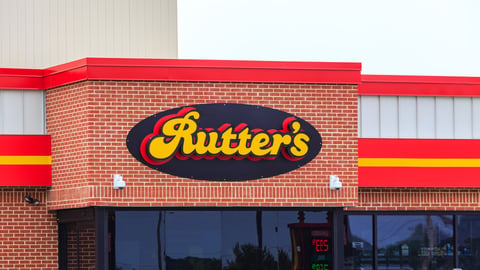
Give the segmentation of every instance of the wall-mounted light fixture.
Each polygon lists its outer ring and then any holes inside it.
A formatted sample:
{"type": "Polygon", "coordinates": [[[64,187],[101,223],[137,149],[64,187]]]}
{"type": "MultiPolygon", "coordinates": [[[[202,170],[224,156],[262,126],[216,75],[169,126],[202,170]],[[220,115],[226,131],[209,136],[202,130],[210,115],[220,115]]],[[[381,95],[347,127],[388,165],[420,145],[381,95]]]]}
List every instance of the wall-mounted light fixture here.
{"type": "Polygon", "coordinates": [[[123,190],[125,187],[127,182],[123,181],[123,177],[119,174],[114,174],[113,177],[113,188],[116,189],[123,190]]]}
{"type": "Polygon", "coordinates": [[[342,188],[342,184],[338,176],[334,175],[330,175],[330,190],[340,190],[342,188]]]}
{"type": "Polygon", "coordinates": [[[39,205],[40,203],[41,202],[37,199],[33,198],[29,195],[25,195],[27,196],[24,196],[24,201],[28,203],[28,204],[35,205],[39,205]]]}

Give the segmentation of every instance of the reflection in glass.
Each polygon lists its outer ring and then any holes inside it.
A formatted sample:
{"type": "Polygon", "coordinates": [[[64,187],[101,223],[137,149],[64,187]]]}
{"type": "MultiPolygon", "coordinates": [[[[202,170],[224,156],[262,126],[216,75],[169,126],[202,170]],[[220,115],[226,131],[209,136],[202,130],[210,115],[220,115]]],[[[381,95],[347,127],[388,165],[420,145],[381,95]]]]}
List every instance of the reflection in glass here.
{"type": "Polygon", "coordinates": [[[117,211],[115,219],[115,261],[116,269],[134,269],[139,270],[144,269],[153,270],[162,269],[159,265],[158,254],[157,225],[160,218],[160,212],[156,211],[143,211],[139,212],[129,211],[117,211]]]}
{"type": "MultiPolygon", "coordinates": [[[[221,220],[222,228],[221,232],[222,240],[222,266],[228,266],[228,269],[234,269],[236,264],[248,264],[248,259],[256,260],[256,247],[258,246],[258,242],[256,230],[256,216],[254,211],[224,211],[222,214],[222,222],[221,220]],[[253,258],[248,257],[248,252],[253,252],[253,258]],[[241,254],[243,252],[246,254],[241,254]]],[[[241,268],[238,265],[237,268],[241,268]]]]}
{"type": "MultiPolygon", "coordinates": [[[[115,263],[111,269],[122,270],[232,270],[292,270],[292,242],[289,225],[299,223],[299,211],[262,211],[258,210],[216,211],[122,211],[115,211],[111,232],[113,242],[111,260],[115,263]]],[[[301,212],[304,224],[319,223],[328,223],[327,210],[317,212],[301,212]]],[[[309,237],[316,236],[309,233],[309,237]]]]}
{"type": "Polygon", "coordinates": [[[345,263],[345,270],[368,269],[373,269],[373,237],[372,216],[368,215],[349,215],[345,217],[345,233],[347,242],[344,249],[345,263]]]}
{"type": "Polygon", "coordinates": [[[263,236],[265,245],[278,263],[278,270],[291,270],[291,263],[292,247],[290,233],[288,226],[288,224],[297,222],[298,213],[295,211],[281,212],[283,211],[263,211],[263,236]]]}
{"type": "Polygon", "coordinates": [[[453,216],[447,215],[379,215],[377,221],[377,252],[379,269],[408,269],[431,270],[449,270],[453,268],[453,216]]]}
{"type": "Polygon", "coordinates": [[[458,249],[459,267],[463,269],[480,269],[480,217],[471,215],[462,215],[458,217],[457,230],[458,234],[457,237],[458,249]]]}
{"type": "Polygon", "coordinates": [[[220,235],[221,227],[221,216],[219,211],[168,211],[165,217],[166,239],[165,250],[166,248],[166,269],[169,270],[183,269],[188,270],[196,270],[211,269],[209,270],[221,269],[221,239],[220,235]]]}

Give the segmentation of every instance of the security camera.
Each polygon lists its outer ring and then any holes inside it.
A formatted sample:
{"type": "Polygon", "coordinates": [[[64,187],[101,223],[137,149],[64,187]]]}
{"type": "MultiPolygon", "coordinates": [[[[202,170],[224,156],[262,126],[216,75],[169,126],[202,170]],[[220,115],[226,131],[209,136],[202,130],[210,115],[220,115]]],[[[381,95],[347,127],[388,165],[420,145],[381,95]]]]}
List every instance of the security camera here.
{"type": "Polygon", "coordinates": [[[331,175],[330,178],[330,190],[340,190],[342,188],[342,184],[340,180],[339,181],[339,177],[335,175],[331,175]]]}
{"type": "Polygon", "coordinates": [[[123,180],[122,176],[118,174],[114,174],[113,177],[113,188],[116,189],[123,190],[125,187],[126,186],[126,182],[124,181],[123,180]]]}

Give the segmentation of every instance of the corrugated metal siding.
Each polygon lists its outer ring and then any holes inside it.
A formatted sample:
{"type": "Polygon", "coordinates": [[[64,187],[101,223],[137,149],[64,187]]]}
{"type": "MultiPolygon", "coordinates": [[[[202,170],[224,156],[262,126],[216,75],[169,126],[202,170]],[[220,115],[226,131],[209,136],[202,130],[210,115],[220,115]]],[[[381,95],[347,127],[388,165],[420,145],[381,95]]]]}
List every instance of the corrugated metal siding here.
{"type": "Polygon", "coordinates": [[[480,139],[480,97],[422,97],[400,96],[360,96],[359,104],[360,108],[359,125],[359,133],[361,138],[435,138],[458,139],[480,139]]]}
{"type": "Polygon", "coordinates": [[[0,90],[0,134],[45,134],[45,112],[44,91],[12,90],[0,90]]]}
{"type": "Polygon", "coordinates": [[[0,0],[0,67],[43,68],[87,57],[144,58],[177,58],[177,2],[173,0],[46,0],[39,1],[32,0],[0,0]]]}

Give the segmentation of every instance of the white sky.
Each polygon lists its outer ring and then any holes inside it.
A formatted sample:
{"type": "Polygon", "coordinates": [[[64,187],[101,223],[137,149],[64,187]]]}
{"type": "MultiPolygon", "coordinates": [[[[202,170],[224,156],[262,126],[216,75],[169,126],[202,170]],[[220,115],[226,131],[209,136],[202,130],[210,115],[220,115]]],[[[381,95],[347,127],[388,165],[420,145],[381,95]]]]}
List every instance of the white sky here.
{"type": "Polygon", "coordinates": [[[480,0],[404,0],[400,1],[378,0],[242,0],[178,0],[178,26],[179,58],[188,59],[276,60],[281,61],[362,62],[362,74],[429,75],[466,76],[480,76],[480,0]]]}

